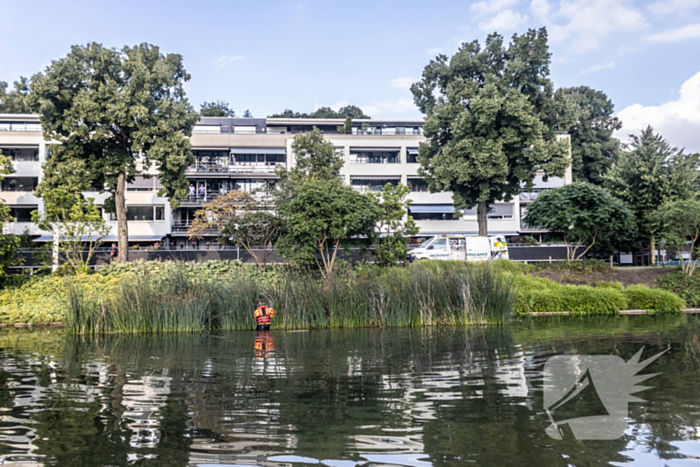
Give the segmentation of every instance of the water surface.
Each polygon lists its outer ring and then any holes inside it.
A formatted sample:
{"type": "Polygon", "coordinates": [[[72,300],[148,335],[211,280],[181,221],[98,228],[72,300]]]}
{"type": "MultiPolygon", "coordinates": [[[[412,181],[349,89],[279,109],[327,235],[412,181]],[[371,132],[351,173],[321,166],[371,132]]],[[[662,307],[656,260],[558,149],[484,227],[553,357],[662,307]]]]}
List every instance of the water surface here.
{"type": "Polygon", "coordinates": [[[370,329],[294,332],[197,334],[71,338],[58,331],[11,330],[0,333],[0,463],[31,465],[230,465],[285,466],[317,465],[335,467],[390,465],[406,466],[521,465],[536,467],[566,465],[700,465],[700,318],[689,316],[634,316],[609,318],[539,318],[502,327],[468,328],[370,329]],[[580,354],[618,355],[627,361],[643,346],[645,357],[671,349],[641,373],[662,373],[643,384],[654,387],[636,395],[647,401],[629,404],[628,429],[620,439],[601,441],[574,440],[570,435],[555,441],[544,432],[551,422],[543,408],[543,367],[553,355],[580,354]]]}

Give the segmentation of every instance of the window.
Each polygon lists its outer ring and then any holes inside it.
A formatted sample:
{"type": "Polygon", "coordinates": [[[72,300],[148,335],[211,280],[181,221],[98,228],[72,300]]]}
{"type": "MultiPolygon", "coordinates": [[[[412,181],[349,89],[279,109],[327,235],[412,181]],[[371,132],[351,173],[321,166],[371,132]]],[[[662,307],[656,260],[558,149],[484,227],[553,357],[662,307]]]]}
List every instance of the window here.
{"type": "Polygon", "coordinates": [[[13,192],[31,192],[35,190],[38,183],[38,177],[9,177],[2,180],[2,191],[13,192]]]}
{"type": "Polygon", "coordinates": [[[252,163],[271,164],[282,163],[286,162],[286,155],[282,154],[235,154],[234,159],[236,163],[252,163]]]}
{"type": "Polygon", "coordinates": [[[410,206],[409,215],[415,220],[456,220],[454,209],[453,205],[418,205],[414,204],[410,206]]]}
{"type": "Polygon", "coordinates": [[[444,238],[438,238],[432,241],[428,246],[435,250],[446,250],[447,248],[447,239],[443,237],[444,238]]]}
{"type": "Polygon", "coordinates": [[[0,148],[2,154],[9,157],[14,161],[20,161],[24,162],[29,161],[39,161],[39,151],[38,147],[36,148],[0,148]]]}
{"type": "Polygon", "coordinates": [[[36,210],[37,210],[38,206],[9,206],[10,214],[11,219],[12,217],[12,222],[32,222],[31,213],[36,210]]]}
{"type": "MultiPolygon", "coordinates": [[[[161,221],[165,220],[165,211],[164,206],[155,206],[151,205],[135,206],[131,205],[127,207],[127,221],[161,221]]],[[[116,221],[116,214],[110,213],[109,221],[116,221]]]]}
{"type": "Polygon", "coordinates": [[[409,163],[418,163],[417,158],[418,153],[418,149],[416,148],[407,148],[407,157],[406,162],[409,163]]]}
{"type": "Polygon", "coordinates": [[[408,178],[407,183],[412,192],[429,192],[428,183],[421,178],[408,178]]]}
{"type": "Polygon", "coordinates": [[[400,163],[399,151],[355,151],[351,150],[350,155],[350,163],[365,164],[397,163],[400,163]]]}

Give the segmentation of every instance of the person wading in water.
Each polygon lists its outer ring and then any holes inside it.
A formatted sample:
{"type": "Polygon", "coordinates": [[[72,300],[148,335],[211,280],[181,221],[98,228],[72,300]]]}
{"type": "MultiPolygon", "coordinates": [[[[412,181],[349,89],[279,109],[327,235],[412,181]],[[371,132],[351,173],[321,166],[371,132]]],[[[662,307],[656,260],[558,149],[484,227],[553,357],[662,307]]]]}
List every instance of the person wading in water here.
{"type": "Polygon", "coordinates": [[[275,310],[272,308],[267,306],[263,300],[258,300],[258,306],[254,313],[254,317],[257,323],[256,331],[265,331],[270,329],[270,325],[271,321],[275,314],[275,310]]]}

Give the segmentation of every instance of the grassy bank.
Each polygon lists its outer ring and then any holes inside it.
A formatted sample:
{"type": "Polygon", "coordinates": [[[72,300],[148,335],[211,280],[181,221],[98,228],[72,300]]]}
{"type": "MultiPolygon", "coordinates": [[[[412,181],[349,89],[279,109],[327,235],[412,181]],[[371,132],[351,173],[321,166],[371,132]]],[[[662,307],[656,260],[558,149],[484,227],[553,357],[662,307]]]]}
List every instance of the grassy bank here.
{"type": "Polygon", "coordinates": [[[209,280],[179,271],[168,271],[161,275],[130,275],[123,278],[114,292],[107,296],[86,295],[80,286],[69,286],[67,322],[69,330],[77,333],[197,331],[250,329],[254,327],[252,313],[257,299],[262,298],[279,313],[272,323],[272,329],[304,329],[379,326],[417,326],[447,324],[505,323],[511,315],[514,297],[509,275],[493,268],[482,267],[476,268],[434,267],[416,265],[411,267],[370,270],[353,270],[338,274],[326,281],[314,274],[283,270],[266,280],[253,280],[244,274],[209,280]]]}
{"type": "MultiPolygon", "coordinates": [[[[67,277],[53,276],[35,277],[21,286],[0,291],[0,323],[45,323],[59,321],[68,323],[72,332],[158,332],[253,328],[252,311],[258,298],[263,298],[279,312],[273,327],[285,329],[376,326],[413,326],[447,324],[504,323],[511,315],[522,316],[535,312],[567,312],[583,315],[610,315],[625,309],[642,309],[655,312],[680,312],[684,301],[669,291],[637,285],[624,286],[619,282],[602,280],[601,271],[591,285],[562,284],[541,276],[543,268],[508,262],[478,265],[454,262],[424,262],[396,268],[362,267],[346,268],[326,283],[313,273],[295,271],[281,265],[263,269],[233,261],[217,261],[204,263],[151,262],[109,266],[92,275],[67,277]]],[[[566,274],[591,274],[585,270],[576,272],[577,265],[566,274]]]]}

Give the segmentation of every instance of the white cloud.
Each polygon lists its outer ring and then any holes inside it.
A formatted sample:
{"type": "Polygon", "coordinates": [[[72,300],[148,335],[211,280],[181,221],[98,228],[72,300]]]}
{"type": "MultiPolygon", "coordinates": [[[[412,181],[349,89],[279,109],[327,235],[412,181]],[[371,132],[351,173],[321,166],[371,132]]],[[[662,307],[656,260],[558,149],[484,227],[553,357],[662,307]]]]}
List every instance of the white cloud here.
{"type": "Polygon", "coordinates": [[[623,128],[614,135],[625,142],[629,134],[638,132],[650,124],[655,131],[660,133],[674,146],[686,148],[688,152],[700,152],[700,71],[681,85],[679,99],[656,106],[644,106],[640,104],[631,105],[620,111],[617,115],[623,123],[623,128]]]}
{"type": "Polygon", "coordinates": [[[238,55],[232,56],[227,55],[223,55],[217,59],[216,58],[216,62],[220,68],[224,68],[228,65],[234,62],[243,60],[246,58],[243,56],[238,55]]]}
{"type": "Polygon", "coordinates": [[[432,55],[442,54],[444,51],[445,50],[441,47],[435,47],[437,48],[432,48],[427,50],[428,53],[432,55]]]}
{"type": "Polygon", "coordinates": [[[664,0],[666,1],[661,1],[650,4],[647,8],[652,14],[659,15],[672,15],[685,12],[696,8],[700,7],[700,0],[664,0]]]}
{"type": "Polygon", "coordinates": [[[393,87],[405,90],[410,90],[410,86],[418,80],[411,77],[402,77],[398,78],[395,78],[390,81],[390,86],[393,87]]]}
{"type": "Polygon", "coordinates": [[[532,13],[543,25],[547,26],[550,37],[551,43],[567,43],[570,52],[580,53],[598,48],[602,40],[611,34],[636,31],[647,26],[647,22],[641,11],[635,7],[630,5],[628,0],[562,0],[557,4],[551,4],[546,0],[532,0],[530,7],[532,13]]]}
{"type": "Polygon", "coordinates": [[[654,42],[673,42],[696,38],[700,37],[700,24],[692,24],[686,26],[655,34],[645,37],[646,40],[654,42]]]}
{"type": "Polygon", "coordinates": [[[500,11],[495,17],[487,21],[483,21],[478,24],[479,28],[485,31],[491,32],[498,31],[510,31],[516,29],[520,23],[527,20],[527,16],[523,16],[519,13],[513,11],[509,9],[500,11]]]}
{"type": "Polygon", "coordinates": [[[491,0],[487,1],[480,1],[471,5],[470,10],[478,14],[487,14],[499,12],[504,9],[509,8],[519,1],[517,0],[491,0]]]}
{"type": "Polygon", "coordinates": [[[614,67],[615,63],[614,61],[607,64],[605,65],[595,66],[588,68],[580,72],[580,74],[584,74],[593,72],[614,67]]]}

